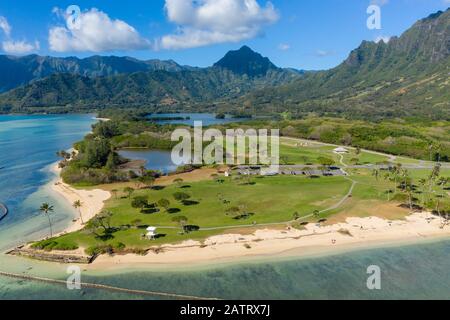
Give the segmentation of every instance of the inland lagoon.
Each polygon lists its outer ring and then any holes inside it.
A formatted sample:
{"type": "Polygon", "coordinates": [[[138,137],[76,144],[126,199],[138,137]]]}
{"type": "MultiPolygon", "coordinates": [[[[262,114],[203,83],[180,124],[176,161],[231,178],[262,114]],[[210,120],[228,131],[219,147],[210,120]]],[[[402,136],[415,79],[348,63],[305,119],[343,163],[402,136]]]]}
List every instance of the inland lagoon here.
{"type": "MultiPolygon", "coordinates": [[[[403,244],[386,248],[373,248],[350,252],[335,252],[320,256],[298,258],[292,257],[271,257],[222,263],[218,262],[201,265],[151,269],[125,268],[106,270],[91,270],[82,272],[82,282],[107,285],[122,288],[210,298],[249,299],[370,299],[439,299],[450,295],[450,240],[436,240],[432,242],[403,244]],[[367,290],[367,268],[372,265],[380,266],[382,273],[382,290],[367,290]]],[[[48,225],[45,217],[37,210],[42,202],[51,202],[55,207],[52,219],[56,230],[61,231],[70,224],[76,213],[72,207],[52,191],[51,184],[56,177],[49,168],[57,161],[56,151],[69,148],[87,133],[95,121],[92,115],[61,115],[15,116],[0,116],[0,201],[9,208],[9,213],[0,223],[0,245],[2,253],[11,247],[48,235],[48,225]]],[[[144,295],[107,290],[87,288],[71,291],[62,285],[0,276],[0,299],[160,299],[170,298],[170,296],[144,295]]],[[[55,264],[8,256],[0,254],[0,271],[63,280],[67,278],[66,265],[55,264]]],[[[164,166],[163,161],[156,166],[164,166]]],[[[149,163],[155,158],[148,158],[149,163]]]]}

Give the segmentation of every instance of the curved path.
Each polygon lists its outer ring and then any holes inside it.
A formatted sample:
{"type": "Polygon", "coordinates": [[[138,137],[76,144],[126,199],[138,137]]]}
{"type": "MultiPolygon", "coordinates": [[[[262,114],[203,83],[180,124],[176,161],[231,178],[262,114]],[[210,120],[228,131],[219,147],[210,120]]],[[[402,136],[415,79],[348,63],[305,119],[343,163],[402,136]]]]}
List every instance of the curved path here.
{"type": "Polygon", "coordinates": [[[8,213],[8,209],[6,205],[0,202],[0,221],[1,221],[6,217],[8,213]]]}
{"type": "MultiPolygon", "coordinates": [[[[361,149],[361,151],[367,153],[375,155],[383,156],[387,158],[389,162],[395,162],[400,159],[409,159],[417,161],[417,163],[408,164],[404,164],[404,167],[410,169],[432,169],[436,163],[429,161],[416,159],[405,156],[398,156],[386,153],[365,149],[361,149]]],[[[289,137],[283,137],[283,139],[288,140],[295,142],[303,142],[308,143],[315,144],[319,146],[340,147],[344,147],[348,149],[355,149],[354,147],[348,146],[344,146],[322,142],[318,141],[299,138],[289,137]]],[[[442,169],[450,169],[450,163],[441,162],[442,169]]],[[[353,167],[369,167],[367,166],[350,166],[353,167]]],[[[375,166],[370,166],[370,168],[377,167],[375,166]]],[[[348,165],[345,166],[349,167],[348,165]]]]}
{"type": "MultiPolygon", "coordinates": [[[[267,223],[261,224],[239,225],[228,226],[214,227],[204,228],[200,228],[199,231],[227,230],[232,229],[237,229],[251,227],[266,227],[270,226],[283,225],[310,218],[314,216],[314,213],[301,217],[296,220],[292,220],[281,222],[267,223]]],[[[357,182],[350,178],[346,177],[345,179],[351,181],[352,185],[346,195],[337,203],[332,206],[322,210],[318,212],[320,214],[337,209],[342,206],[345,202],[352,194],[357,182]]],[[[179,229],[179,227],[167,226],[155,226],[159,229],[179,229]]]]}
{"type": "MultiPolygon", "coordinates": [[[[133,294],[137,295],[146,296],[156,296],[184,300],[220,300],[216,298],[209,298],[194,296],[175,294],[171,293],[136,290],[117,287],[99,284],[89,283],[81,283],[81,288],[99,289],[113,292],[133,294]]],[[[0,276],[23,280],[27,280],[40,282],[52,284],[62,285],[66,286],[67,282],[63,280],[59,280],[34,276],[4,272],[0,271],[0,276]]]]}

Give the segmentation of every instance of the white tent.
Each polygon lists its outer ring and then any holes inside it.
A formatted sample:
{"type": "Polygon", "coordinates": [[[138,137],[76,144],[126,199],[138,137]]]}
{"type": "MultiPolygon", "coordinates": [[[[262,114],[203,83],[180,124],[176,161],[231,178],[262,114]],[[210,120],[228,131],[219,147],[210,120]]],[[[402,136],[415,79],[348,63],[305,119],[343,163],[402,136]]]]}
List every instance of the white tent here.
{"type": "Polygon", "coordinates": [[[333,150],[335,151],[333,152],[338,153],[348,153],[349,151],[347,149],[342,147],[339,147],[333,150]]]}
{"type": "Polygon", "coordinates": [[[146,235],[147,238],[150,239],[155,239],[156,235],[156,229],[158,228],[154,227],[148,227],[146,230],[149,232],[146,235]]]}

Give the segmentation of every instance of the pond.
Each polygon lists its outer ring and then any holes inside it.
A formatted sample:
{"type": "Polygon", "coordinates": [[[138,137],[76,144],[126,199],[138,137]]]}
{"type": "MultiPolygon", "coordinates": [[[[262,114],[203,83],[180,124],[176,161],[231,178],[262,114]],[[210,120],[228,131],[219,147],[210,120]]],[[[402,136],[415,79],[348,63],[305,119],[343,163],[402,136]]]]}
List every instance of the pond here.
{"type": "Polygon", "coordinates": [[[181,124],[185,125],[194,126],[194,121],[202,121],[204,127],[205,126],[215,125],[239,122],[249,120],[249,118],[234,118],[230,115],[226,115],[225,119],[217,119],[216,114],[210,113],[168,113],[164,114],[153,114],[147,118],[152,119],[156,119],[155,123],[162,124],[181,124]]]}
{"type": "Polygon", "coordinates": [[[172,172],[176,170],[178,166],[173,163],[171,157],[171,151],[167,150],[146,150],[132,149],[128,150],[122,150],[118,152],[122,157],[133,160],[146,160],[145,168],[149,170],[158,170],[165,174],[172,172]]]}

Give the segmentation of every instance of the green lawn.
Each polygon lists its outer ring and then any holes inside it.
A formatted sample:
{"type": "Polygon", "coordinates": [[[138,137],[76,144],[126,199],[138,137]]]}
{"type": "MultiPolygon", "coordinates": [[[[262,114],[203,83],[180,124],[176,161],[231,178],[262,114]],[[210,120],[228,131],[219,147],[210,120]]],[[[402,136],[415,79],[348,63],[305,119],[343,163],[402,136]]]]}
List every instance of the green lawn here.
{"type": "MultiPolygon", "coordinates": [[[[307,145],[302,145],[301,142],[291,139],[281,138],[280,143],[280,151],[281,163],[286,162],[289,164],[318,164],[318,158],[323,157],[333,159],[338,165],[340,162],[340,156],[332,152],[337,147],[324,145],[312,142],[308,142],[307,145]]],[[[344,155],[344,163],[351,164],[351,159],[356,158],[358,159],[358,163],[363,164],[375,164],[390,160],[389,157],[364,151],[362,151],[357,155],[355,148],[347,148],[350,152],[344,155]]]]}
{"type": "MultiPolygon", "coordinates": [[[[145,214],[131,206],[131,200],[119,193],[118,199],[112,198],[106,204],[105,210],[112,212],[110,225],[118,230],[111,234],[111,238],[100,240],[88,229],[66,235],[54,240],[63,247],[85,247],[124,244],[128,250],[143,249],[166,243],[179,243],[185,240],[202,240],[213,235],[229,233],[231,227],[247,227],[255,224],[282,223],[291,221],[297,212],[300,217],[309,215],[316,210],[324,210],[339,202],[349,190],[352,182],[343,177],[325,177],[314,179],[301,176],[278,176],[274,177],[252,177],[249,181],[244,177],[225,178],[222,183],[211,179],[179,185],[170,185],[163,188],[137,190],[131,197],[145,196],[152,203],[156,203],[162,198],[170,200],[170,214],[161,208],[159,212],[145,214]],[[204,229],[220,227],[219,229],[198,231],[187,234],[180,234],[181,228],[172,218],[182,216],[189,218],[187,224],[198,226],[204,229]],[[146,226],[156,226],[161,237],[153,241],[143,240],[141,236],[146,233],[146,226]],[[238,206],[241,211],[252,215],[246,218],[238,220],[227,214],[227,209],[238,206]],[[173,195],[177,192],[188,193],[193,204],[187,205],[175,200],[173,195]]],[[[405,209],[398,209],[401,200],[407,197],[397,189],[396,201],[388,203],[386,191],[394,188],[393,183],[383,179],[383,171],[377,181],[372,175],[372,171],[368,169],[350,169],[351,179],[357,182],[352,195],[340,208],[323,213],[320,218],[332,219],[346,215],[357,216],[365,216],[380,215],[388,219],[397,219],[405,215],[405,209]]],[[[417,189],[414,195],[420,202],[422,190],[418,183],[419,179],[427,177],[430,173],[429,169],[409,170],[417,189]]],[[[326,148],[317,148],[318,151],[309,153],[310,158],[326,154],[326,148]]],[[[441,209],[450,208],[448,192],[442,200],[441,209]]],[[[443,169],[441,175],[449,177],[450,171],[443,169]]],[[[315,223],[319,218],[315,217],[307,220],[315,223]]],[[[442,189],[435,187],[433,191],[442,193],[442,189]]],[[[377,155],[371,161],[378,160],[377,155]]],[[[120,190],[124,189],[119,186],[115,186],[120,190]]],[[[297,156],[297,150],[292,155],[297,156]]]]}
{"type": "Polygon", "coordinates": [[[260,224],[278,222],[286,222],[292,220],[295,212],[302,216],[308,215],[317,210],[323,210],[337,203],[349,190],[351,182],[341,177],[331,177],[316,179],[311,179],[304,177],[280,176],[278,177],[252,178],[253,185],[244,185],[242,181],[236,181],[230,178],[223,183],[212,181],[204,181],[190,184],[188,188],[181,188],[175,185],[169,186],[161,190],[139,190],[132,196],[147,196],[151,204],[163,198],[170,200],[172,207],[181,211],[174,214],[166,213],[164,209],[157,213],[149,214],[142,214],[139,209],[132,208],[130,200],[126,198],[112,199],[107,202],[105,209],[112,212],[111,225],[117,227],[128,225],[139,218],[141,226],[172,226],[176,229],[159,229],[159,233],[167,235],[154,241],[141,240],[141,234],[145,233],[145,229],[128,228],[113,234],[113,238],[104,242],[96,239],[92,233],[86,230],[63,236],[56,241],[76,243],[83,248],[99,244],[113,244],[119,242],[126,244],[127,248],[144,248],[157,244],[178,242],[189,239],[202,239],[215,234],[220,234],[227,229],[195,232],[187,235],[179,235],[178,223],[172,221],[173,217],[181,215],[188,217],[188,224],[205,228],[250,225],[254,223],[260,224]],[[255,214],[248,219],[236,220],[226,214],[226,210],[234,206],[244,206],[246,212],[255,214]],[[198,201],[196,205],[184,205],[174,200],[173,194],[180,191],[188,193],[193,201],[198,201]],[[224,200],[230,202],[224,205],[224,200]]]}

